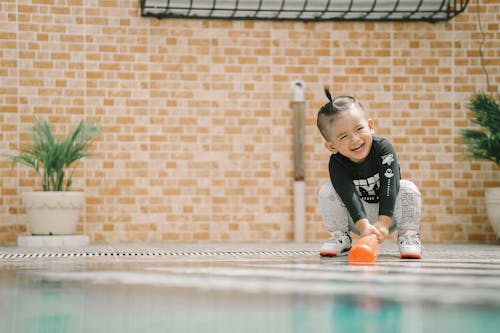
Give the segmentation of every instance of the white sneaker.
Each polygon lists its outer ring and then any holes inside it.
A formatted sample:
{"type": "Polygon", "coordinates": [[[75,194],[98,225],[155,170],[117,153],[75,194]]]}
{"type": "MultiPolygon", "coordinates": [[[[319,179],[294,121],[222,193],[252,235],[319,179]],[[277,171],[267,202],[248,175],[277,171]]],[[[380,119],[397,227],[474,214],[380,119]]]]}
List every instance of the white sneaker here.
{"type": "Polygon", "coordinates": [[[419,233],[415,231],[407,231],[402,234],[398,235],[398,245],[400,253],[400,258],[405,259],[421,259],[421,249],[422,247],[419,235],[419,233]]]}
{"type": "Polygon", "coordinates": [[[329,240],[323,244],[320,250],[320,255],[323,257],[334,257],[347,254],[351,248],[352,240],[348,232],[335,231],[330,234],[329,240]]]}

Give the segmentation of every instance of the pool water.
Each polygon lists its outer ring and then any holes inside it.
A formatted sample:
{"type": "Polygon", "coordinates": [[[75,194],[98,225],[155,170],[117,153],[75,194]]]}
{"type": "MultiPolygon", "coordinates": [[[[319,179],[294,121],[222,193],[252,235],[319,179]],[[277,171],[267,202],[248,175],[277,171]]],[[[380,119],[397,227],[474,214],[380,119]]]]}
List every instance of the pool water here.
{"type": "Polygon", "coordinates": [[[389,249],[374,266],[348,266],[345,258],[322,259],[313,251],[298,255],[268,254],[245,255],[185,256],[167,257],[163,256],[116,259],[116,257],[0,260],[0,312],[1,332],[107,332],[326,332],[494,332],[500,327],[500,261],[480,259],[401,261],[389,249]]]}

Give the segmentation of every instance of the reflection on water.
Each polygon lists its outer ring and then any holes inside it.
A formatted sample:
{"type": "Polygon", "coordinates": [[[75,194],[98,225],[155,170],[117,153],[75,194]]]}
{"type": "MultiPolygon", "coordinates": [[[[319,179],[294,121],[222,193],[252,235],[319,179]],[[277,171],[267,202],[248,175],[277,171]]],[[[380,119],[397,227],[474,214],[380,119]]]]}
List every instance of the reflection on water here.
{"type": "Polygon", "coordinates": [[[245,292],[230,290],[191,287],[185,288],[163,286],[131,285],[114,282],[95,283],[91,281],[72,281],[49,279],[19,271],[11,270],[0,273],[0,308],[1,332],[10,333],[104,332],[108,333],[145,332],[305,332],[423,332],[439,331],[448,332],[492,332],[500,326],[499,306],[479,307],[471,305],[449,305],[415,302],[404,302],[354,294],[321,295],[304,293],[245,292]]]}

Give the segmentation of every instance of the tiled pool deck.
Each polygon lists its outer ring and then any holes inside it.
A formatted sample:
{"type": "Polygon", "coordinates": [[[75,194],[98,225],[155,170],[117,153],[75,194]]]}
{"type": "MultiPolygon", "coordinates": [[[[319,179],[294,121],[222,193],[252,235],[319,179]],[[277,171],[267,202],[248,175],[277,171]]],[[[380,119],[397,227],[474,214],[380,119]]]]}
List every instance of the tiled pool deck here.
{"type": "Polygon", "coordinates": [[[394,242],[385,242],[381,248],[379,258],[374,265],[348,266],[346,256],[335,258],[320,258],[318,252],[319,244],[117,244],[64,248],[34,248],[0,247],[0,317],[4,332],[201,332],[373,332],[459,332],[496,331],[500,325],[500,245],[458,244],[426,244],[422,260],[400,260],[394,242]]]}

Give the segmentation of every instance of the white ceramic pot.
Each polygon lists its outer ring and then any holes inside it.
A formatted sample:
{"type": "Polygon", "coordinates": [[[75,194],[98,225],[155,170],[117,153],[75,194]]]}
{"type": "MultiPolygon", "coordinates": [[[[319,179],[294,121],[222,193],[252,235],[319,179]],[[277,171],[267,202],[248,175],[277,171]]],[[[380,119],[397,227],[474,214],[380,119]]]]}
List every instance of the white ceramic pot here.
{"type": "Polygon", "coordinates": [[[29,230],[32,235],[70,235],[75,233],[81,210],[85,202],[85,194],[82,192],[63,192],[27,192],[22,194],[23,199],[27,210],[29,230]]]}
{"type": "Polygon", "coordinates": [[[493,188],[486,188],[485,191],[486,205],[488,217],[489,221],[493,228],[498,240],[500,237],[500,187],[495,187],[493,188]]]}

